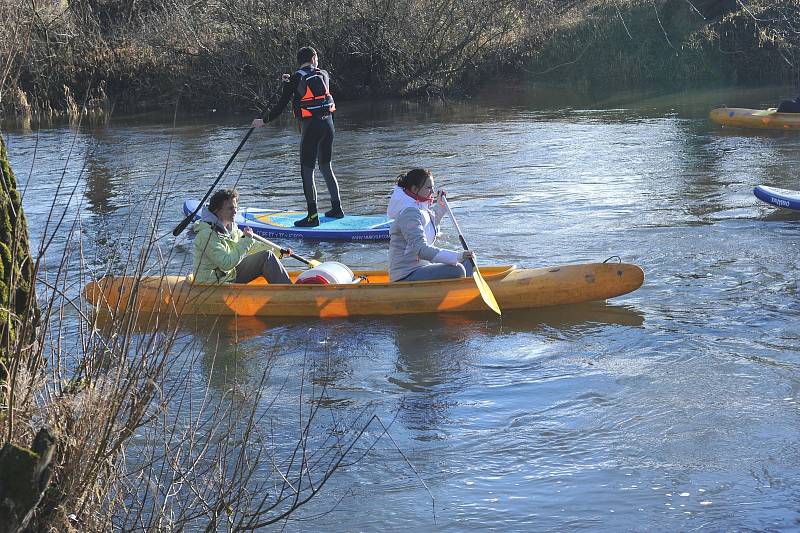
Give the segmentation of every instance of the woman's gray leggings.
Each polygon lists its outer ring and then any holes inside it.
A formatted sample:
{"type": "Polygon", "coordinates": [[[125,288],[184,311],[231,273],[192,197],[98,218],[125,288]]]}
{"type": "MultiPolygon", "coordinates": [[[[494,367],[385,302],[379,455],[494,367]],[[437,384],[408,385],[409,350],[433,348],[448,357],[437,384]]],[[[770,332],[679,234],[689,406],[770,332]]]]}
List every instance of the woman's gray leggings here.
{"type": "Polygon", "coordinates": [[[441,263],[433,263],[418,268],[404,278],[398,281],[424,281],[438,279],[442,279],[471,277],[473,272],[472,261],[452,265],[441,263]]]}
{"type": "Polygon", "coordinates": [[[236,276],[235,283],[248,283],[261,275],[271,284],[291,284],[291,281],[285,268],[275,255],[271,251],[266,250],[246,256],[236,267],[236,276]]]}

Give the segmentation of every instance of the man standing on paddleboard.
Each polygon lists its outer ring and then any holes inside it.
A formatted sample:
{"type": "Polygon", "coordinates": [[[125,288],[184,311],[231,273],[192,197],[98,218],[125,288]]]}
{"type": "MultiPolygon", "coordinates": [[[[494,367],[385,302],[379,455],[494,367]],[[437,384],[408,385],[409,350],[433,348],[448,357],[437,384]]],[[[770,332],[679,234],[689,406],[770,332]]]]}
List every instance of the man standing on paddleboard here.
{"type": "Polygon", "coordinates": [[[294,226],[311,227],[319,225],[319,216],[317,210],[317,195],[314,179],[314,170],[318,163],[331,198],[332,209],[325,213],[325,217],[340,218],[345,217],[342,209],[338,183],[331,166],[333,140],[335,131],[333,119],[335,104],[330,92],[330,78],[328,72],[318,68],[318,55],[314,48],[308,46],[300,49],[297,54],[298,68],[292,75],[282,74],[282,93],[279,102],[261,118],[253,119],[252,128],[262,127],[280,115],[291,99],[295,116],[300,120],[301,142],[300,150],[302,183],[308,211],[307,216],[295,222],[294,226]]]}

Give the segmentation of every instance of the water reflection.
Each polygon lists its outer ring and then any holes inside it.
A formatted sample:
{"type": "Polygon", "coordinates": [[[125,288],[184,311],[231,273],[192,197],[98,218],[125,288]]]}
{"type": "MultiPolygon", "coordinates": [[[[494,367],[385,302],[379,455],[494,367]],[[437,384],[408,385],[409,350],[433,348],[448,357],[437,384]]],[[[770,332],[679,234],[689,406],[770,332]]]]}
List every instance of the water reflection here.
{"type": "Polygon", "coordinates": [[[521,310],[505,313],[502,320],[501,331],[509,333],[513,332],[532,331],[549,329],[560,330],[572,330],[581,331],[601,325],[636,327],[642,326],[646,320],[644,314],[632,306],[616,304],[607,302],[589,302],[589,303],[530,310],[521,310]]]}
{"type": "MultiPolygon", "coordinates": [[[[297,414],[299,400],[323,403],[335,417],[350,408],[375,411],[394,424],[390,431],[436,494],[438,514],[434,529],[459,532],[468,527],[528,530],[629,529],[632,516],[643,529],[737,528],[744,522],[756,529],[789,526],[778,509],[795,509],[798,463],[785,449],[797,447],[797,254],[799,213],[770,207],[751,195],[756,183],[796,189],[800,135],[719,128],[707,122],[708,109],[724,103],[756,108],[771,98],[767,90],[617,97],[588,103],[561,93],[542,100],[522,94],[494,102],[477,100],[449,105],[347,103],[337,121],[337,167],[344,197],[355,214],[383,211],[393,176],[412,165],[431,166],[452,195],[463,231],[483,264],[542,266],[601,260],[615,254],[644,267],[648,280],[640,290],[611,302],[507,313],[499,320],[481,313],[332,320],[199,319],[179,326],[178,361],[193,342],[203,352],[184,366],[198,397],[210,391],[225,398],[232,382],[249,382],[268,372],[262,408],[297,414]],[[714,488],[712,502],[680,508],[673,489],[696,495],[694,484],[714,488]],[[756,461],[778,474],[754,476],[740,466],[756,461]],[[747,511],[741,501],[768,501],[770,513],[747,511]]],[[[28,132],[12,132],[8,138],[12,164],[28,190],[24,203],[33,232],[40,231],[55,190],[54,179],[66,170],[68,185],[86,185],[90,209],[82,214],[86,253],[105,265],[114,244],[126,254],[140,245],[126,234],[139,222],[139,236],[149,221],[138,217],[166,167],[170,184],[159,234],[167,234],[180,221],[183,198],[201,195],[239,142],[251,117],[195,117],[181,125],[113,123],[114,138],[92,146],[101,130],[79,134],[75,150],[94,151],[92,158],[63,160],[76,135],[67,129],[42,132],[40,146],[28,132]]],[[[394,451],[375,447],[357,474],[350,470],[329,483],[342,493],[363,486],[367,497],[344,498],[349,511],[316,525],[325,530],[404,529],[431,522],[418,503],[429,496],[396,472],[408,470],[394,451]]],[[[254,134],[221,185],[237,184],[248,204],[277,209],[301,208],[302,196],[296,173],[297,132],[287,120],[254,134]]],[[[294,243],[303,255],[366,267],[386,265],[386,244],[294,243]]],[[[167,273],[186,272],[191,262],[191,245],[162,238],[167,273]]],[[[448,221],[443,242],[459,247],[448,221]]],[[[66,247],[55,239],[51,252],[60,261],[66,247]]],[[[56,198],[57,209],[67,207],[67,198],[56,198]]],[[[328,512],[323,502],[312,511],[328,512]]]]}
{"type": "Polygon", "coordinates": [[[484,314],[482,322],[463,315],[434,315],[421,317],[400,317],[392,329],[392,339],[397,352],[393,371],[387,378],[389,383],[399,388],[399,418],[403,426],[413,431],[416,439],[423,440],[443,438],[442,431],[449,423],[449,410],[458,403],[457,394],[470,383],[470,367],[475,355],[470,346],[470,339],[484,331],[488,323],[484,314]]]}
{"type": "MultiPolygon", "coordinates": [[[[188,316],[179,318],[168,315],[141,315],[132,325],[138,333],[178,330],[182,337],[195,339],[202,352],[202,365],[211,385],[221,391],[226,390],[232,380],[245,380],[262,371],[276,356],[288,360],[287,365],[301,366],[315,384],[338,390],[344,405],[350,405],[352,398],[346,398],[354,380],[367,380],[361,384],[367,388],[375,377],[364,374],[385,368],[385,379],[401,393],[401,415],[413,429],[423,431],[435,429],[453,402],[448,399],[468,385],[476,341],[485,346],[502,340],[505,336],[522,333],[531,334],[554,340],[580,336],[605,326],[641,327],[645,322],[644,315],[631,306],[595,302],[584,304],[529,310],[507,311],[500,320],[483,313],[453,313],[447,314],[323,320],[310,320],[303,318],[218,317],[188,316]],[[377,366],[375,356],[383,353],[377,366]]],[[[103,316],[100,323],[109,326],[109,317],[103,316]]]]}
{"type": "MultiPolygon", "coordinates": [[[[291,330],[312,330],[357,335],[369,330],[391,333],[399,353],[424,352],[434,355],[443,350],[442,344],[459,342],[473,334],[501,334],[517,332],[540,332],[550,329],[560,330],[589,328],[599,325],[612,325],[638,327],[645,323],[644,314],[632,306],[603,301],[533,309],[520,309],[508,310],[499,319],[485,312],[447,313],[428,315],[404,315],[370,318],[355,317],[350,319],[310,319],[302,317],[258,317],[226,316],[212,317],[188,315],[180,318],[164,314],[143,314],[132,324],[137,332],[163,331],[176,327],[195,333],[213,334],[223,340],[227,346],[254,341],[268,336],[279,335],[291,330]]],[[[110,318],[106,315],[99,317],[100,324],[110,324],[110,318]]]]}
{"type": "Polygon", "coordinates": [[[113,185],[114,181],[113,172],[102,158],[98,158],[87,156],[86,173],[86,182],[87,184],[85,194],[88,201],[88,209],[93,212],[99,214],[105,214],[118,208],[111,203],[116,195],[113,185]]]}

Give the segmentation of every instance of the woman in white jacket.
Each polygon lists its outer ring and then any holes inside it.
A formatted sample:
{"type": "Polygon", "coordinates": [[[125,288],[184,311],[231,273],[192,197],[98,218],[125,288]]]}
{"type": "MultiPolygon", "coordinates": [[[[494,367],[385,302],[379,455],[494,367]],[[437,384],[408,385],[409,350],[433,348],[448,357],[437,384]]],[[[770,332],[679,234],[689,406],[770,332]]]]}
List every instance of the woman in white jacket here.
{"type": "Polygon", "coordinates": [[[387,215],[394,220],[390,232],[389,259],[389,269],[390,281],[418,281],[472,276],[472,262],[466,260],[476,258],[471,250],[457,251],[438,248],[433,245],[439,232],[439,226],[446,210],[443,199],[444,192],[440,191],[434,199],[434,179],[430,170],[417,168],[399,176],[388,205],[387,215]]]}

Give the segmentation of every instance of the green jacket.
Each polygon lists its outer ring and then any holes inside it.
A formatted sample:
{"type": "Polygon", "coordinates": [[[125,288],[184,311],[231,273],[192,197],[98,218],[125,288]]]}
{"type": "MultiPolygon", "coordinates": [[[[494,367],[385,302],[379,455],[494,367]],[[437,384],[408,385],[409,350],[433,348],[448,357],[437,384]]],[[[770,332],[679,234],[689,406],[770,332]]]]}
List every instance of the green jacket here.
{"type": "Polygon", "coordinates": [[[236,277],[235,267],[250,253],[256,253],[269,247],[249,237],[244,236],[243,232],[234,224],[231,231],[226,231],[213,216],[209,214],[204,214],[203,219],[196,222],[192,229],[196,234],[194,241],[194,258],[193,283],[233,283],[236,277]]]}

